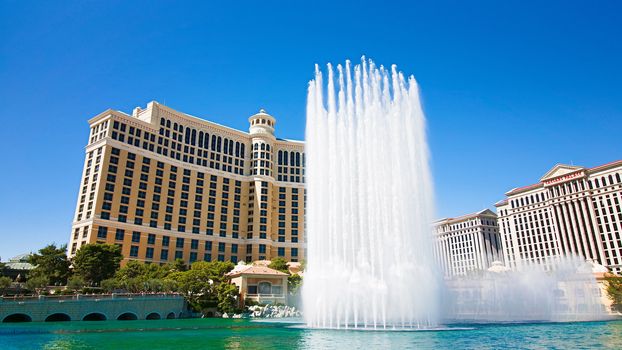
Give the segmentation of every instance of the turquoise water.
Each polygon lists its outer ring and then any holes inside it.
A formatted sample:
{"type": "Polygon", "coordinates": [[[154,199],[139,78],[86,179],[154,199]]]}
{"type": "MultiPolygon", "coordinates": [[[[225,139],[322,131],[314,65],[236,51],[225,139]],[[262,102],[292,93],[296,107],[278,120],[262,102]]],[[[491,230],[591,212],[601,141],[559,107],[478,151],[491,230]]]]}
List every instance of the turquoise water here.
{"type": "Polygon", "coordinates": [[[460,325],[452,326],[460,329],[439,331],[391,332],[321,330],[312,330],[294,327],[286,323],[255,322],[246,320],[200,319],[176,320],[42,323],[0,324],[0,349],[170,349],[209,349],[214,348],[239,349],[479,349],[622,349],[622,321],[542,324],[482,325],[460,325]]]}

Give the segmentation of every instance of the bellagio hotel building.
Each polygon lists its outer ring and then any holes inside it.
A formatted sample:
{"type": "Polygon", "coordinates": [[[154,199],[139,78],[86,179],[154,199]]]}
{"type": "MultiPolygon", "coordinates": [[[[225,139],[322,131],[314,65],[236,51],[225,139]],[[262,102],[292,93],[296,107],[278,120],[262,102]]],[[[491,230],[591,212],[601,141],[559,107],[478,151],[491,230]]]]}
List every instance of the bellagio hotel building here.
{"type": "Polygon", "coordinates": [[[145,109],[136,108],[131,115],[109,109],[89,120],[90,133],[69,245],[69,257],[86,244],[100,242],[120,245],[124,259],[163,263],[180,258],[189,263],[196,261],[253,261],[281,257],[289,261],[299,261],[304,257],[305,161],[303,142],[279,139],[274,134],[276,120],[263,110],[249,118],[249,133],[236,130],[181,113],[156,102],[150,102],[145,109]]]}
{"type": "Polygon", "coordinates": [[[614,273],[622,273],[622,160],[591,168],[558,164],[542,177],[538,183],[528,186],[514,189],[506,193],[507,198],[496,204],[503,247],[504,260],[511,269],[530,262],[545,263],[556,257],[564,255],[578,255],[595,261],[607,267],[614,273]]]}

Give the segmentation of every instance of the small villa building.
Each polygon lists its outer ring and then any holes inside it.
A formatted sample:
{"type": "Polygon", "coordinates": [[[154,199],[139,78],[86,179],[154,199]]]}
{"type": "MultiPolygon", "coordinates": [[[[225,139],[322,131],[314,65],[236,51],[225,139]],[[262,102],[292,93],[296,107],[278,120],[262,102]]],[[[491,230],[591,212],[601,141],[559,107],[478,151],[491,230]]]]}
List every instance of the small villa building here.
{"type": "Polygon", "coordinates": [[[238,287],[240,294],[240,303],[242,304],[247,300],[251,300],[261,304],[274,304],[278,303],[287,304],[287,274],[261,265],[246,265],[240,262],[232,271],[227,274],[233,284],[238,287]]]}

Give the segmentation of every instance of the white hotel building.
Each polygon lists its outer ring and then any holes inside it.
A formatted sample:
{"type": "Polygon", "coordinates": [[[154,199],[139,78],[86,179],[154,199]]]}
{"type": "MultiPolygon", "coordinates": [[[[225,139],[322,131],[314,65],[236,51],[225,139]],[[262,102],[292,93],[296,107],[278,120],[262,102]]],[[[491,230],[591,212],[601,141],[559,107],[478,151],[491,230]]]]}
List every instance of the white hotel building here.
{"type": "Polygon", "coordinates": [[[509,267],[514,268],[525,262],[533,262],[546,263],[548,259],[563,255],[576,254],[595,261],[616,273],[622,272],[622,241],[620,236],[622,229],[622,160],[591,168],[558,164],[543,176],[538,183],[528,186],[514,189],[506,193],[506,198],[496,204],[503,247],[503,255],[505,262],[509,267]]]}
{"type": "Polygon", "coordinates": [[[441,219],[434,223],[436,238],[435,253],[445,276],[465,275],[474,270],[485,270],[490,267],[493,261],[503,261],[501,250],[501,239],[497,222],[497,215],[491,211],[486,209],[478,212],[454,218],[441,219]]]}

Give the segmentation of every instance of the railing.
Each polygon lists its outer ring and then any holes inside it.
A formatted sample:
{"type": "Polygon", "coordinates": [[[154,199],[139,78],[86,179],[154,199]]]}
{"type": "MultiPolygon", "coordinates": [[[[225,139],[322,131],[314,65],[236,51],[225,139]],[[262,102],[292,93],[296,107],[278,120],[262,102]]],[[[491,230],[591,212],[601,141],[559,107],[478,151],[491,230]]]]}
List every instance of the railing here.
{"type": "Polygon", "coordinates": [[[108,294],[87,294],[65,295],[40,295],[38,296],[34,295],[22,296],[0,297],[0,302],[10,302],[43,301],[43,300],[50,301],[56,301],[61,302],[65,301],[86,300],[97,300],[120,299],[127,299],[129,300],[137,298],[158,298],[177,297],[181,297],[181,295],[177,293],[110,293],[108,294]]]}
{"type": "Polygon", "coordinates": [[[283,294],[263,294],[259,293],[261,294],[246,294],[246,297],[249,298],[266,298],[264,299],[273,298],[283,298],[287,297],[283,294]]]}

